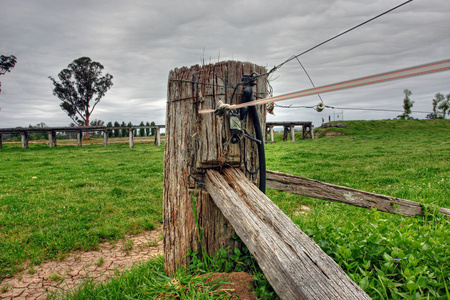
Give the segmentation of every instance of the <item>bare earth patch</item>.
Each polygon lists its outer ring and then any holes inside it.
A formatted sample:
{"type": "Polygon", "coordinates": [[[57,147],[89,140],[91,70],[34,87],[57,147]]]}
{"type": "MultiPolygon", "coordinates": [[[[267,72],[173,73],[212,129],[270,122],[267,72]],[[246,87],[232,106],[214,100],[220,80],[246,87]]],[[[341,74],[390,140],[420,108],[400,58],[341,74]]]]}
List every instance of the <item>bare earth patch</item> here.
{"type": "Polygon", "coordinates": [[[339,136],[346,135],[342,132],[336,131],[327,131],[324,133],[324,137],[330,137],[339,136]]]}
{"type": "Polygon", "coordinates": [[[211,274],[207,282],[223,278],[222,280],[231,283],[222,284],[218,289],[227,292],[230,296],[230,300],[244,299],[247,300],[256,300],[256,295],[252,294],[254,285],[254,281],[252,279],[252,275],[244,272],[235,272],[230,274],[224,273],[217,273],[211,274]]]}
{"type": "Polygon", "coordinates": [[[99,250],[86,252],[74,252],[64,259],[60,261],[50,261],[34,267],[32,270],[28,269],[13,277],[4,279],[0,284],[1,289],[0,294],[0,299],[47,299],[47,294],[49,293],[66,291],[74,288],[81,284],[85,278],[90,277],[97,281],[102,281],[110,277],[116,270],[120,272],[131,267],[135,262],[145,261],[158,254],[162,253],[163,247],[163,243],[161,239],[163,229],[159,228],[158,230],[148,231],[135,236],[128,236],[123,240],[115,242],[107,242],[100,244],[99,250]]]}

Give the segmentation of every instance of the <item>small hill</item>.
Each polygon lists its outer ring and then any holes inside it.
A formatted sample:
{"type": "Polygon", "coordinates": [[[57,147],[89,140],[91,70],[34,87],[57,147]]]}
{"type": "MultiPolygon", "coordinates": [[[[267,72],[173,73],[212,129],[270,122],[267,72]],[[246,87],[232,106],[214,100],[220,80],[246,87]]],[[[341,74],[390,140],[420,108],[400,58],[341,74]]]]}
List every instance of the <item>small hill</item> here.
{"type": "Polygon", "coordinates": [[[317,137],[322,137],[344,135],[368,135],[388,133],[392,134],[394,132],[405,134],[409,133],[413,134],[416,131],[439,131],[450,130],[450,119],[435,119],[431,120],[425,119],[420,120],[416,119],[411,120],[372,120],[366,121],[362,120],[354,121],[337,121],[326,123],[324,127],[315,128],[314,135],[317,137]],[[324,128],[327,124],[329,127],[324,128]]]}

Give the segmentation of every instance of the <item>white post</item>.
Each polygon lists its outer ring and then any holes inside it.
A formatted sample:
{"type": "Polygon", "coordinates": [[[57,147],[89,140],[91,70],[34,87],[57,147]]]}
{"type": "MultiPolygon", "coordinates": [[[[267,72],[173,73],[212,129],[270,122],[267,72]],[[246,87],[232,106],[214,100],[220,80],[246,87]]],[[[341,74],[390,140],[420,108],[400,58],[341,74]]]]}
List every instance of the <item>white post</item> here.
{"type": "Polygon", "coordinates": [[[52,131],[48,131],[48,142],[49,148],[52,148],[53,144],[53,136],[52,131]]]}
{"type": "Polygon", "coordinates": [[[130,127],[128,130],[129,134],[129,148],[133,148],[134,147],[134,143],[133,136],[134,135],[133,128],[130,127]]]}
{"type": "Polygon", "coordinates": [[[274,140],[274,131],[273,127],[275,126],[269,126],[269,132],[270,138],[270,142],[272,143],[276,142],[274,140]]]}
{"type": "Polygon", "coordinates": [[[22,145],[22,149],[28,148],[28,132],[21,132],[21,139],[22,145]]]}
{"type": "Polygon", "coordinates": [[[108,136],[109,138],[108,134],[108,130],[103,130],[104,146],[107,147],[108,145],[108,136]]]}
{"type": "Polygon", "coordinates": [[[160,132],[160,128],[158,126],[156,129],[155,142],[154,142],[156,146],[160,146],[161,144],[160,132]]]}
{"type": "Polygon", "coordinates": [[[290,133],[291,141],[295,141],[295,129],[294,131],[295,126],[291,125],[290,128],[290,133]]]}

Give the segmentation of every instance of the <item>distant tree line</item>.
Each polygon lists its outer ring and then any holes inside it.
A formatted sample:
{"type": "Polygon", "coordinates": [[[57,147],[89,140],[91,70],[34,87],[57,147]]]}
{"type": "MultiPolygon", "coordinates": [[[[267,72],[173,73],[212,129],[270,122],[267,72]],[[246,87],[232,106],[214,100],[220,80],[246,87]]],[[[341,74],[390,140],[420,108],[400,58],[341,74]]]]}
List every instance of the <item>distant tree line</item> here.
{"type": "MultiPolygon", "coordinates": [[[[428,119],[445,119],[445,115],[450,115],[450,93],[445,96],[441,93],[437,93],[432,101],[432,112],[425,117],[428,119]]],[[[409,115],[413,112],[411,110],[415,101],[411,101],[410,97],[413,93],[409,90],[404,88],[404,94],[405,96],[403,102],[403,107],[404,111],[403,114],[397,116],[398,119],[414,119],[409,115]]]]}
{"type": "MultiPolygon", "coordinates": [[[[114,129],[114,127],[129,127],[134,126],[131,121],[127,123],[123,121],[120,124],[117,120],[114,123],[110,121],[106,125],[106,127],[112,128],[112,130],[108,130],[108,135],[110,138],[121,137],[128,137],[128,129],[114,129]]],[[[141,128],[139,129],[134,129],[134,136],[144,137],[156,135],[156,128],[141,128]]],[[[41,132],[33,132],[29,134],[29,140],[36,140],[47,139],[48,137],[47,133],[45,131],[41,132]]],[[[57,134],[57,139],[76,139],[76,132],[61,132],[57,134]]],[[[2,137],[3,140],[20,140],[20,133],[11,133],[9,134],[3,134],[2,137]]],[[[104,121],[96,119],[90,122],[90,126],[105,126],[105,122],[104,121]]],[[[29,124],[28,128],[48,128],[48,126],[43,122],[33,125],[29,124]]],[[[90,131],[90,137],[101,137],[104,133],[101,131],[90,131]]],[[[156,126],[155,122],[147,122],[141,121],[138,126],[156,126]]],[[[77,127],[78,125],[70,122],[69,127],[77,127]]],[[[18,128],[24,128],[22,127],[15,127],[18,128]]]]}
{"type": "MultiPolygon", "coordinates": [[[[140,128],[139,130],[135,129],[134,132],[134,136],[146,137],[147,136],[152,136],[156,135],[156,130],[155,128],[149,129],[151,128],[140,128]]],[[[108,132],[109,133],[109,137],[127,137],[128,135],[128,129],[113,129],[108,132]]],[[[117,121],[113,122],[115,123],[109,122],[107,123],[106,127],[112,127],[110,128],[119,127],[129,127],[134,126],[131,122],[127,123],[124,122],[120,123],[117,121]]],[[[144,121],[141,121],[138,126],[156,126],[155,122],[152,121],[151,123],[147,122],[144,125],[144,121]]]]}

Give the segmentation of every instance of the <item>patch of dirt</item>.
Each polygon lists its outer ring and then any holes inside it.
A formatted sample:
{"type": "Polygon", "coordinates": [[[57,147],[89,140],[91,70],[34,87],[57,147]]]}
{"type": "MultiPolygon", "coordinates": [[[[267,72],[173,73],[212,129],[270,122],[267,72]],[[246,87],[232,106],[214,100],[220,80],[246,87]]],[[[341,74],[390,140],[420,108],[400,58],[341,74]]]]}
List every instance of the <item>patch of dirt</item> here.
{"type": "Polygon", "coordinates": [[[301,215],[305,215],[309,213],[311,211],[311,207],[309,206],[303,205],[299,205],[296,210],[295,210],[293,214],[297,216],[301,215]]]}
{"type": "Polygon", "coordinates": [[[254,283],[252,279],[252,275],[244,272],[235,272],[233,273],[215,273],[210,276],[207,281],[208,282],[218,279],[222,281],[230,282],[232,283],[226,283],[221,285],[219,289],[228,293],[232,297],[228,298],[233,300],[240,299],[253,300],[257,299],[256,295],[252,294],[254,283]],[[223,277],[225,279],[219,279],[223,277]]]}
{"type": "Polygon", "coordinates": [[[87,276],[98,281],[103,281],[108,278],[116,272],[131,268],[134,263],[147,260],[154,256],[162,253],[163,249],[162,232],[162,227],[157,230],[148,231],[135,236],[128,236],[123,240],[115,242],[106,242],[99,245],[99,250],[86,252],[74,252],[64,259],[60,261],[52,261],[44,263],[31,269],[26,270],[19,274],[11,278],[4,279],[0,284],[1,289],[0,294],[0,299],[47,299],[47,294],[54,292],[63,292],[74,288],[81,284],[87,276]],[[7,292],[2,293],[5,288],[7,292]]]}
{"type": "Polygon", "coordinates": [[[323,136],[326,137],[340,136],[345,135],[343,132],[335,131],[328,131],[324,132],[323,136]]]}

